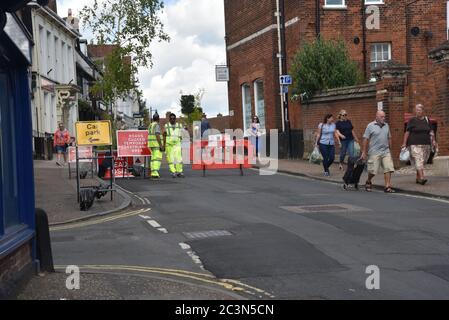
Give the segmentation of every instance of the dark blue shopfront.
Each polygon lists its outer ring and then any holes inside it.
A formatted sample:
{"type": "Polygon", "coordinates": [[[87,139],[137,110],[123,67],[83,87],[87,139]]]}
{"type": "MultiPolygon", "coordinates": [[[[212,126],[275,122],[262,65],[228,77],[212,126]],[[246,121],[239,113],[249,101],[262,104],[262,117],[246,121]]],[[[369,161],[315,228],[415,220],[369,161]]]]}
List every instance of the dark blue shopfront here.
{"type": "Polygon", "coordinates": [[[35,215],[32,140],[32,130],[29,82],[29,68],[31,61],[31,42],[30,37],[18,17],[11,13],[2,13],[7,19],[3,32],[0,28],[0,195],[0,295],[13,283],[34,269],[35,253],[35,215]]]}

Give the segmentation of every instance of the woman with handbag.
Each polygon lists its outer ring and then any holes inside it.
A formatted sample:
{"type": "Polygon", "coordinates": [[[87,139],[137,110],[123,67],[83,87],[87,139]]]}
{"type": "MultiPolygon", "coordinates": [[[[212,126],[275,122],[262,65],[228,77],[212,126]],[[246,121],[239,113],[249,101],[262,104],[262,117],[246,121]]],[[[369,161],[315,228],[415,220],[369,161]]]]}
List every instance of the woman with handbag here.
{"type": "Polygon", "coordinates": [[[322,123],[319,124],[318,129],[315,145],[318,147],[323,157],[324,176],[328,177],[330,174],[329,167],[333,164],[335,157],[335,141],[337,141],[341,147],[341,145],[338,134],[337,135],[336,125],[332,114],[327,114],[324,119],[322,123]]]}
{"type": "Polygon", "coordinates": [[[415,168],[417,173],[416,176],[416,183],[418,184],[425,185],[428,181],[424,175],[424,165],[428,162],[432,147],[435,151],[437,148],[437,144],[435,139],[435,135],[430,124],[428,117],[424,116],[424,107],[421,103],[415,106],[415,116],[409,120],[403,142],[402,149],[409,148],[410,154],[410,161],[415,168]]]}

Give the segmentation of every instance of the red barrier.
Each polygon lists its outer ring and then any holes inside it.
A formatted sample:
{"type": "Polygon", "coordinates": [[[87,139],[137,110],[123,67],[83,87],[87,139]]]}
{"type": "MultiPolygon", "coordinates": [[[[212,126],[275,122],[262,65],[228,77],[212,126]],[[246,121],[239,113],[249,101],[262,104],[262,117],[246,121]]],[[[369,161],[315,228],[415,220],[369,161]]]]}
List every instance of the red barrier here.
{"type": "Polygon", "coordinates": [[[254,149],[250,142],[246,140],[227,141],[223,140],[211,142],[206,140],[201,141],[194,141],[191,146],[192,170],[203,170],[204,175],[206,170],[240,169],[242,176],[243,174],[243,168],[247,169],[253,167],[249,159],[253,159],[254,149]],[[216,163],[215,151],[218,149],[222,151],[221,160],[220,162],[216,163]],[[210,148],[210,152],[208,152],[210,159],[203,159],[203,150],[210,148]],[[238,155],[234,154],[234,151],[239,150],[242,146],[246,152],[242,155],[238,155]],[[228,160],[232,159],[232,161],[228,160]]]}

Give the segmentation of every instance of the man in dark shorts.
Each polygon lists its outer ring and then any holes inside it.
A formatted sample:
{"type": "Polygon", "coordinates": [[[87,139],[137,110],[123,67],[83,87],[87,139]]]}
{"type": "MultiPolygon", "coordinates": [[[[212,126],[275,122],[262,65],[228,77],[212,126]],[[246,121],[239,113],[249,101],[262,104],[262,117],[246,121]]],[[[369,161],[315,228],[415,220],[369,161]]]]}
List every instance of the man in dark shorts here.
{"type": "Polygon", "coordinates": [[[60,123],[59,126],[54,135],[54,146],[56,150],[57,154],[57,159],[56,164],[60,166],[64,166],[67,160],[67,148],[70,142],[70,133],[65,127],[63,123],[60,123]],[[62,156],[64,158],[64,162],[62,164],[61,161],[62,156]]]}

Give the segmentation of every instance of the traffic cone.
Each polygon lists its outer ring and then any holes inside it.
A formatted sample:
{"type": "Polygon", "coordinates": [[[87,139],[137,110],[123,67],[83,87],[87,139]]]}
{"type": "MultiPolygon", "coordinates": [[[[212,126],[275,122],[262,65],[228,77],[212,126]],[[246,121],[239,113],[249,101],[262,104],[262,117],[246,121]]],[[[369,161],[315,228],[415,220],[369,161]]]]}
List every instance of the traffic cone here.
{"type": "Polygon", "coordinates": [[[105,175],[103,179],[106,180],[112,179],[111,178],[111,168],[107,168],[105,172],[105,175]]]}

